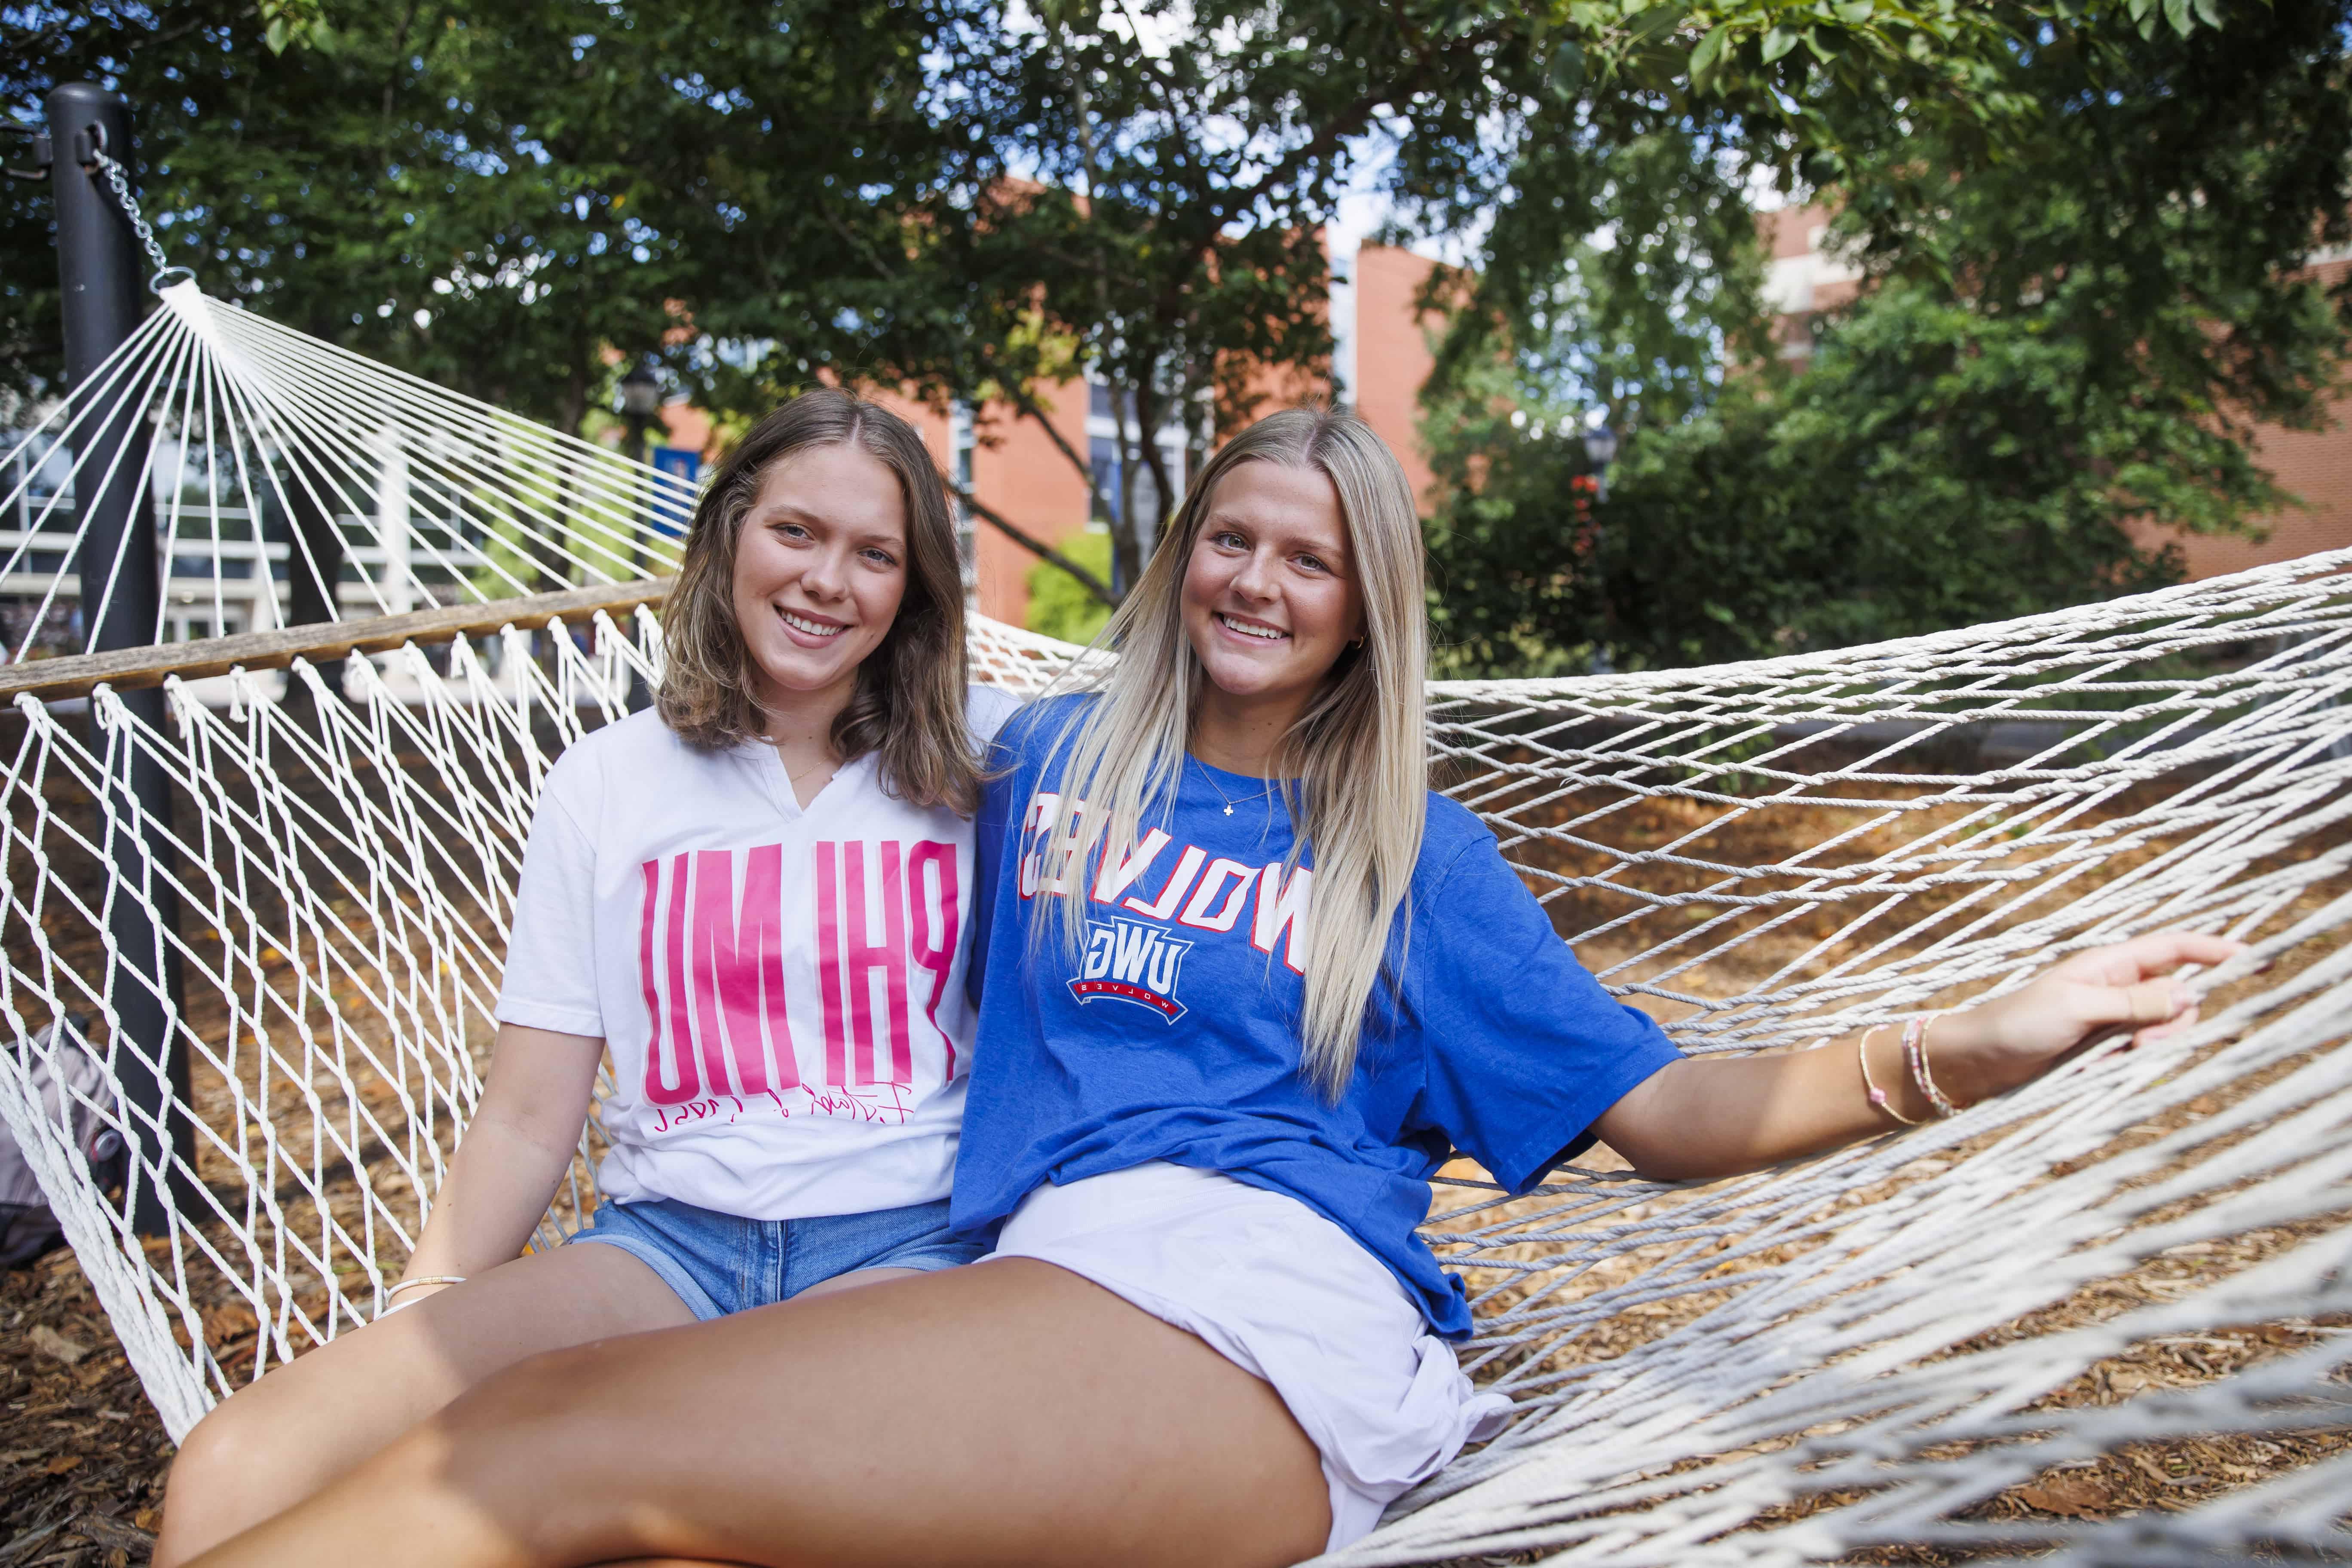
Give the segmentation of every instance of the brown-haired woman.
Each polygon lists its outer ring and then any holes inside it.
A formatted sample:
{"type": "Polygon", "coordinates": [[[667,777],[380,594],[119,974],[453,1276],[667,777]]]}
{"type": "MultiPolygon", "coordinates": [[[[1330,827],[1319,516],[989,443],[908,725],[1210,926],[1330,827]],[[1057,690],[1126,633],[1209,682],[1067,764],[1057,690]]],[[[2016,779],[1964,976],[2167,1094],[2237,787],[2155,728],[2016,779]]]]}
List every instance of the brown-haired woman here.
{"type": "Polygon", "coordinates": [[[663,623],[668,659],[656,707],[593,733],[551,769],[525,854],[487,1089],[382,1322],[339,1339],[236,1394],[196,1427],[173,1467],[158,1564],[183,1561],[312,1495],[484,1378],[536,1353],[970,1261],[984,1248],[947,1236],[948,1202],[974,1026],[965,985],[980,751],[1013,703],[967,683],[963,602],[951,515],[919,435],[888,411],[836,390],[801,396],[761,421],[718,471],[699,505],[663,623]],[[578,1146],[599,1063],[609,1048],[614,1084],[600,1117],[612,1150],[598,1173],[604,1202],[570,1246],[519,1258],[578,1146]]]}

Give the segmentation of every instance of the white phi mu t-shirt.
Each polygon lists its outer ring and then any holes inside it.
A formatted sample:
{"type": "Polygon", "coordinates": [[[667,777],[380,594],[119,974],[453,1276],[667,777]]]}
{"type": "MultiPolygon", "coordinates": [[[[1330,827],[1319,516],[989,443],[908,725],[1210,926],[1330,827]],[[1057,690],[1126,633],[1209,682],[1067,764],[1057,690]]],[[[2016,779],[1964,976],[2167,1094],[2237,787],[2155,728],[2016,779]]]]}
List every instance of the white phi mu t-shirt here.
{"type": "MultiPolygon", "coordinates": [[[[605,1039],[615,1086],[602,1112],[611,1149],[598,1173],[604,1195],[624,1201],[666,1197],[739,1216],[768,1220],[874,1211],[941,1199],[950,1192],[975,1022],[964,989],[974,889],[973,824],[945,808],[919,808],[886,793],[873,753],[845,765],[803,808],[775,751],[756,742],[713,752],[691,748],[648,710],[587,735],[550,770],[525,851],[498,1013],[499,1021],[605,1039]]],[[[972,687],[966,710],[978,749],[1018,704],[1002,692],[972,687]]]]}

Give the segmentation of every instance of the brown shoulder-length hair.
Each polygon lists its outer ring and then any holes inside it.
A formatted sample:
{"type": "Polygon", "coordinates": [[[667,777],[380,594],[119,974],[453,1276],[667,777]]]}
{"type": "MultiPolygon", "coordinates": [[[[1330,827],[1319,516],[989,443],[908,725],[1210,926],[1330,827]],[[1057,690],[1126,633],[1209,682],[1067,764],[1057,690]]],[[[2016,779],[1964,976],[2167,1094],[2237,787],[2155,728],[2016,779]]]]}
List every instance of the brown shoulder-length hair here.
{"type": "Polygon", "coordinates": [[[750,658],[733,607],[733,580],[739,531],[771,468],[804,449],[852,445],[881,462],[898,479],[905,510],[908,565],[906,589],[891,628],[858,668],[855,695],[832,725],[831,743],[842,762],[878,752],[885,788],[912,804],[971,815],[978,803],[980,773],[966,723],[967,661],[962,584],[954,526],[942,482],[916,429],[888,410],[841,390],[825,388],[801,395],[763,418],[719,467],[697,507],[677,577],[661,612],[667,662],[657,704],[663,721],[691,744],[715,750],[761,736],[765,724],[751,693],[750,658]]]}

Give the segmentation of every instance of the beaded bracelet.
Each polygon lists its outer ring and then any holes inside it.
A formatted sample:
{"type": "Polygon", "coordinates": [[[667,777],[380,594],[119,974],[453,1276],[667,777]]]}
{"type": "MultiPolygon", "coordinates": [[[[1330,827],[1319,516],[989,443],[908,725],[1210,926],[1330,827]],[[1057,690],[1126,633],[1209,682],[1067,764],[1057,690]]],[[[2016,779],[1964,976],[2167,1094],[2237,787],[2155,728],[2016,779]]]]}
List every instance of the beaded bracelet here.
{"type": "Polygon", "coordinates": [[[1885,1091],[1878,1087],[1873,1079],[1867,1058],[1867,1047],[1872,1037],[1885,1025],[1873,1026],[1863,1033],[1857,1046],[1857,1058],[1867,1100],[1874,1107],[1905,1126],[1915,1126],[1919,1124],[1895,1109],[1885,1091]]]}
{"type": "Polygon", "coordinates": [[[1914,1082],[1936,1111],[1938,1119],[1948,1119],[1957,1114],[1957,1106],[1936,1086],[1929,1069],[1925,1047],[1927,1033],[1939,1014],[1916,1017],[1906,1023],[1903,1038],[1905,1058],[1914,1082]]]}

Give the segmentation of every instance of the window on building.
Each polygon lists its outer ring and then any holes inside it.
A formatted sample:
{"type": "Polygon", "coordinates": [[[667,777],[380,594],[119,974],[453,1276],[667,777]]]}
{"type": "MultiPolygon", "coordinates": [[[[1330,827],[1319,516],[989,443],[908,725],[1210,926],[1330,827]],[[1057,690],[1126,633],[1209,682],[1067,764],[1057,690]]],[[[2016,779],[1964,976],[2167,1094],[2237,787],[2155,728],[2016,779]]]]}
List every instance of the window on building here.
{"type": "MultiPolygon", "coordinates": [[[[1091,521],[1108,523],[1115,519],[1120,507],[1122,467],[1118,442],[1108,437],[1094,437],[1089,443],[1090,468],[1101,502],[1093,508],[1091,521]]],[[[1156,479],[1149,463],[1139,462],[1133,477],[1131,501],[1148,533],[1142,542],[1147,550],[1150,543],[1150,531],[1161,515],[1162,506],[1156,479]]],[[[1181,497],[1184,482],[1184,453],[1180,444],[1162,443],[1159,454],[1171,483],[1181,497]]]]}
{"type": "Polygon", "coordinates": [[[1089,382],[1089,416],[1095,419],[1112,420],[1122,411],[1130,423],[1134,418],[1132,395],[1117,395],[1109,384],[1097,380],[1089,382]]]}

